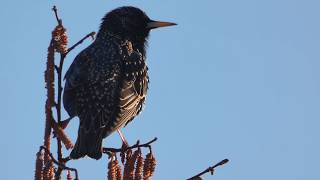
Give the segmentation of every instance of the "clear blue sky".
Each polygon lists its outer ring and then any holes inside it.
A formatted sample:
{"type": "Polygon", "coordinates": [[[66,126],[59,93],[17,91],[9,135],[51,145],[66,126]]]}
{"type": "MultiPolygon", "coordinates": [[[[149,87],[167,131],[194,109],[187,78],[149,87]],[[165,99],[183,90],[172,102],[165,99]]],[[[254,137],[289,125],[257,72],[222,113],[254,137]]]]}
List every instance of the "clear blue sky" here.
{"type": "MultiPolygon", "coordinates": [[[[51,30],[57,25],[50,7],[57,5],[62,19],[68,30],[70,45],[77,41],[91,31],[97,31],[103,15],[110,10],[123,5],[133,5],[141,8],[153,19],[177,22],[179,26],[155,30],[151,33],[147,55],[151,82],[145,110],[136,120],[125,128],[124,133],[131,144],[138,139],[146,141],[158,136],[159,140],[153,146],[158,163],[154,180],[183,179],[193,175],[222,159],[230,158],[229,164],[217,170],[214,176],[206,175],[204,179],[228,180],[232,179],[263,180],[278,179],[297,180],[308,179],[312,180],[319,179],[320,143],[319,145],[320,91],[319,81],[320,73],[320,22],[320,1],[312,0],[273,0],[265,1],[243,0],[231,0],[219,1],[215,0],[183,1],[162,0],[154,1],[147,0],[69,1],[32,1],[2,0],[0,9],[1,59],[0,73],[1,91],[0,95],[1,131],[0,151],[1,157],[0,169],[2,179],[32,179],[34,172],[35,154],[42,143],[44,128],[44,110],[45,92],[43,75],[46,59],[46,52],[50,38],[51,30]]],[[[101,161],[85,159],[68,164],[79,169],[81,179],[105,179],[107,160],[105,156],[101,161]]],[[[67,57],[65,69],[69,66],[76,54],[92,42],[86,41],[67,57]]],[[[115,134],[104,141],[105,146],[120,146],[120,138],[115,134]]],[[[74,119],[67,133],[75,140],[79,121],[74,119]]]]}

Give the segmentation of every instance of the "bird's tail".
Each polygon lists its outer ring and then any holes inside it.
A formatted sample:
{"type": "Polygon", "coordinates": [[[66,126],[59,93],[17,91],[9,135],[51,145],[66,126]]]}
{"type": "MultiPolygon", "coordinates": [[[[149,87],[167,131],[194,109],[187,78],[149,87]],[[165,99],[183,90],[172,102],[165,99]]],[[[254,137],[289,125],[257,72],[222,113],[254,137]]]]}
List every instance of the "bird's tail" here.
{"type": "Polygon", "coordinates": [[[89,157],[97,160],[101,158],[102,154],[102,136],[100,132],[85,132],[85,130],[80,128],[78,133],[78,137],[75,145],[71,153],[70,152],[70,157],[73,159],[78,159],[83,157],[87,155],[89,157]]]}

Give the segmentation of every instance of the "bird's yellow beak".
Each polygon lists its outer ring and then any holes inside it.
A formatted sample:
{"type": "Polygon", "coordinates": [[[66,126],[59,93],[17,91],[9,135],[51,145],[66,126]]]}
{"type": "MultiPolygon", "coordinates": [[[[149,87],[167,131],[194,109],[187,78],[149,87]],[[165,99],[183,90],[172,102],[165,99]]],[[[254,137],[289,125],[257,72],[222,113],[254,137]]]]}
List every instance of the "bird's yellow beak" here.
{"type": "Polygon", "coordinates": [[[176,23],[166,22],[156,21],[152,21],[148,23],[147,26],[148,29],[152,29],[162,27],[177,25],[176,23]]]}

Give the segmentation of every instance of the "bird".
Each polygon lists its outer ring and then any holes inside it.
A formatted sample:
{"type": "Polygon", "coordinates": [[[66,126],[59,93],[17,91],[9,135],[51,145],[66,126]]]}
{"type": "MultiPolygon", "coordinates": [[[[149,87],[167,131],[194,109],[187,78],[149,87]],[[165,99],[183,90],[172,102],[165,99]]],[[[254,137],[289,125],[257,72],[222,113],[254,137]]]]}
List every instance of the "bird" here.
{"type": "Polygon", "coordinates": [[[93,43],[83,50],[77,55],[67,71],[65,75],[65,83],[63,97],[63,101],[64,107],[70,117],[78,117],[80,122],[79,124],[77,140],[69,156],[72,159],[78,159],[86,156],[97,160],[101,158],[102,154],[102,140],[117,130],[123,142],[127,143],[120,130],[135,118],[142,110],[147,95],[149,79],[146,61],[146,48],[150,31],[156,28],[177,25],[170,22],[156,21],[149,18],[144,11],[136,7],[128,6],[124,6],[115,9],[107,13],[102,19],[99,30],[93,43]]]}

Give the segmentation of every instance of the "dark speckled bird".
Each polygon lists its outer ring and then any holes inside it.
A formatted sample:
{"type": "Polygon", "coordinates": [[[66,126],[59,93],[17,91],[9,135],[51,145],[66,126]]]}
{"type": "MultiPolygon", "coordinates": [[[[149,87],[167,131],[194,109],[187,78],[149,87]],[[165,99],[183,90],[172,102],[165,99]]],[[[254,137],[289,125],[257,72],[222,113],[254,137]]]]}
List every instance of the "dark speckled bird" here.
{"type": "Polygon", "coordinates": [[[96,159],[100,159],[102,155],[102,140],[113,132],[124,126],[134,119],[141,111],[145,100],[149,82],[148,73],[148,68],[146,64],[145,49],[147,40],[150,30],[155,28],[176,25],[175,23],[163,22],[151,20],[144,12],[137,8],[133,7],[120,7],[106,14],[102,21],[100,28],[95,41],[88,47],[78,54],[64,77],[66,81],[63,98],[64,106],[71,118],[77,116],[80,118],[77,141],[70,155],[71,159],[77,159],[86,156],[96,159]]]}

